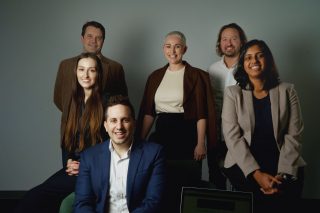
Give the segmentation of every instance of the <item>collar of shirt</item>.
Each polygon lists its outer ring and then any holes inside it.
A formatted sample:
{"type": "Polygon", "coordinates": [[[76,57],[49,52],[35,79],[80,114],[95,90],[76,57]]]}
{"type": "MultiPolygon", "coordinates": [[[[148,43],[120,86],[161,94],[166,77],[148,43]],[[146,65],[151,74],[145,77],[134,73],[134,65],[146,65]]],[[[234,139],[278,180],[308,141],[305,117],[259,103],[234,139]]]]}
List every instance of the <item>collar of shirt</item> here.
{"type": "Polygon", "coordinates": [[[119,158],[121,157],[116,153],[112,143],[112,141],[110,138],[109,149],[110,153],[112,154],[116,154],[117,157],[118,155],[119,160],[128,158],[130,157],[133,141],[131,144],[126,154],[123,158],[119,158]]]}
{"type": "Polygon", "coordinates": [[[225,60],[225,56],[223,55],[220,61],[221,63],[225,68],[225,69],[232,70],[233,71],[236,67],[238,63],[233,64],[229,69],[225,63],[224,58],[225,60]]]}

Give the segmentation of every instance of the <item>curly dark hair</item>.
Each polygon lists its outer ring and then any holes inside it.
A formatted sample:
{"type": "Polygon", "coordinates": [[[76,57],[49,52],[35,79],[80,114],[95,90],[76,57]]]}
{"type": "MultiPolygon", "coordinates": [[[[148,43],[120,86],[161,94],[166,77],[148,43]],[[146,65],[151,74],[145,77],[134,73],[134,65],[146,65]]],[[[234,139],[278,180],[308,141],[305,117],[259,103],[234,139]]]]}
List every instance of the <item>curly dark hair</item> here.
{"type": "Polygon", "coordinates": [[[265,57],[266,62],[266,66],[264,71],[263,74],[263,78],[265,79],[264,88],[265,90],[269,90],[274,87],[278,85],[280,81],[278,71],[272,54],[271,51],[265,42],[261,40],[260,40],[255,39],[248,42],[241,48],[239,61],[237,67],[234,72],[234,77],[237,82],[237,83],[242,89],[246,89],[253,90],[253,86],[244,68],[244,59],[247,52],[249,48],[256,45],[260,48],[263,53],[265,57]]]}

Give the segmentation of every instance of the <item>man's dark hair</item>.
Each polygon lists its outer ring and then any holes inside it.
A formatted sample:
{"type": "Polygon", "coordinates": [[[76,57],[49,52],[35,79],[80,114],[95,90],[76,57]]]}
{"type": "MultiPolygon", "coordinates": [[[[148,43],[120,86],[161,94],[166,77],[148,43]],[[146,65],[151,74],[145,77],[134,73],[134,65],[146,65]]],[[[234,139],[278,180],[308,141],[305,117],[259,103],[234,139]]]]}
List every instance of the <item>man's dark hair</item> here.
{"type": "Polygon", "coordinates": [[[92,26],[101,30],[103,38],[103,42],[105,39],[105,29],[103,25],[98,22],[94,21],[91,21],[87,22],[83,25],[82,30],[82,34],[81,32],[82,37],[84,37],[87,27],[92,26]]]}
{"type": "Polygon", "coordinates": [[[111,96],[108,100],[105,109],[105,118],[107,118],[107,112],[108,108],[117,105],[122,105],[126,106],[130,109],[131,115],[132,118],[135,119],[135,113],[134,108],[129,99],[128,96],[118,95],[113,95],[115,96],[111,96]]]}

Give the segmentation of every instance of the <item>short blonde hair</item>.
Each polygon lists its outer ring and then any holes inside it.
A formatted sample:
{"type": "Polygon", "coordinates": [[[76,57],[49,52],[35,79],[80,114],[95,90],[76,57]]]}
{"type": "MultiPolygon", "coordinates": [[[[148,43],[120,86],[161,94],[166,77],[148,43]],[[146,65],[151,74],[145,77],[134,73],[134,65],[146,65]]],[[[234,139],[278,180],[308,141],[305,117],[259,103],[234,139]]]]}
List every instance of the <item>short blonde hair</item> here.
{"type": "Polygon", "coordinates": [[[186,45],[186,38],[184,34],[182,32],[178,31],[172,31],[168,33],[165,37],[166,38],[169,36],[174,35],[178,36],[181,40],[185,47],[186,45]]]}

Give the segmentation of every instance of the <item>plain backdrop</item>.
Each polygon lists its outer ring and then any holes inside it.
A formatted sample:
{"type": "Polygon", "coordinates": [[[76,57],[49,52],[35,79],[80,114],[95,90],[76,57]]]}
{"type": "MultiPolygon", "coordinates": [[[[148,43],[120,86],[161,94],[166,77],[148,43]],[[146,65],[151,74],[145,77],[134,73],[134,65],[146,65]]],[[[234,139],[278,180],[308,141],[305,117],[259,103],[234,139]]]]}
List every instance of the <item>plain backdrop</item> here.
{"type": "MultiPolygon", "coordinates": [[[[162,44],[165,34],[173,30],[179,30],[185,33],[187,38],[188,50],[184,58],[192,65],[207,70],[210,64],[220,59],[215,52],[217,34],[221,26],[233,22],[238,23],[246,32],[248,39],[258,38],[264,40],[272,50],[279,70],[281,79],[295,84],[300,99],[305,126],[303,138],[303,157],[307,162],[304,193],[304,198],[320,198],[320,166],[319,115],[320,64],[319,60],[320,42],[320,0],[238,0],[122,0],[98,0],[94,1],[76,0],[61,1],[35,0],[22,1],[14,0],[0,0],[0,60],[1,78],[0,89],[1,93],[0,114],[1,121],[0,138],[0,190],[27,190],[42,182],[62,166],[59,137],[60,113],[53,103],[53,89],[59,62],[63,59],[77,55],[83,50],[80,41],[81,27],[86,21],[95,20],[101,22],[106,27],[106,38],[103,50],[104,55],[120,62],[124,66],[130,97],[137,112],[147,76],[153,71],[166,63],[162,53],[162,44]]],[[[207,179],[207,170],[204,166],[203,179],[207,179]]]]}

